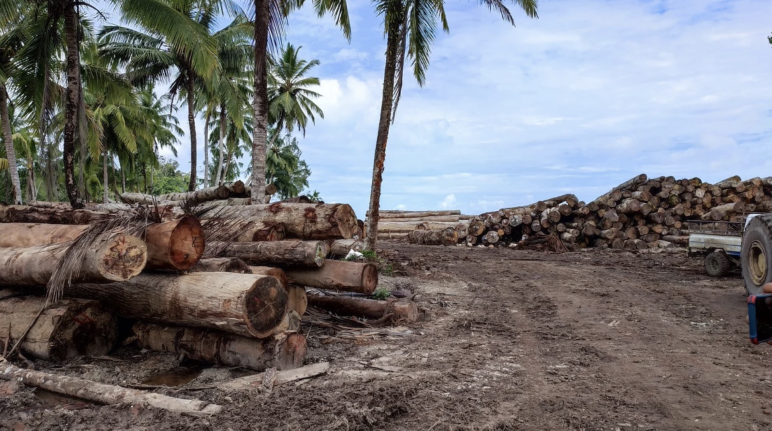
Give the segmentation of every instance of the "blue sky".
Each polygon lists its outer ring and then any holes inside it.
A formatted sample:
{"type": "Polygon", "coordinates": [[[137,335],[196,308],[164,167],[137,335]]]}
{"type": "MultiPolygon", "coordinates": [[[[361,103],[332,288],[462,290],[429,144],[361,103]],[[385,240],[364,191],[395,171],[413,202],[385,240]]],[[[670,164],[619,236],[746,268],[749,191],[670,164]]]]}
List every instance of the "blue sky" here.
{"type": "MultiPolygon", "coordinates": [[[[386,159],[381,205],[383,209],[456,209],[473,214],[571,192],[588,201],[641,172],[653,176],[699,177],[711,183],[736,174],[746,178],[772,175],[772,48],[765,38],[772,32],[772,3],[767,0],[709,1],[541,0],[538,20],[531,20],[512,6],[517,27],[513,28],[475,2],[446,2],[451,33],[437,35],[425,87],[421,88],[408,76],[396,120],[391,130],[386,159]]],[[[303,155],[313,171],[309,184],[328,202],[348,202],[362,218],[368,203],[380,101],[385,45],[380,22],[369,1],[351,0],[352,40],[348,43],[330,19],[318,19],[309,7],[290,16],[287,40],[302,47],[301,55],[322,61],[315,74],[322,80],[320,105],[326,114],[301,140],[303,155]]],[[[189,141],[183,136],[179,159],[182,169],[189,165],[189,141]]],[[[199,119],[199,137],[204,122],[199,119]]]]}

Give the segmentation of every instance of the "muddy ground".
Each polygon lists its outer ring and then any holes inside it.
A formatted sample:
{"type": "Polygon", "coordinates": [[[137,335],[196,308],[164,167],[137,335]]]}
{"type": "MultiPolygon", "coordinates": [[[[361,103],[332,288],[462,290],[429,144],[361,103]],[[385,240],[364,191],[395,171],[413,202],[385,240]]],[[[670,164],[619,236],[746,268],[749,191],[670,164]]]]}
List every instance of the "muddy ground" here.
{"type": "MultiPolygon", "coordinates": [[[[330,361],[333,369],[328,375],[262,392],[228,394],[213,390],[185,390],[245,374],[241,370],[208,369],[186,385],[158,391],[182,397],[197,397],[224,405],[226,411],[217,417],[199,418],[150,409],[124,408],[52,400],[26,387],[6,396],[0,387],[0,429],[83,430],[375,430],[772,430],[772,346],[751,346],[747,336],[745,296],[739,274],[717,280],[704,275],[700,260],[687,258],[683,250],[656,254],[598,250],[559,254],[499,249],[425,247],[394,243],[381,243],[398,276],[383,279],[385,285],[412,289],[419,304],[430,312],[430,320],[411,327],[412,336],[374,337],[353,342],[318,328],[310,328],[308,362],[330,361]]],[[[176,357],[123,347],[109,359],[84,359],[49,370],[119,384],[139,384],[154,373],[174,368],[176,357]]]]}

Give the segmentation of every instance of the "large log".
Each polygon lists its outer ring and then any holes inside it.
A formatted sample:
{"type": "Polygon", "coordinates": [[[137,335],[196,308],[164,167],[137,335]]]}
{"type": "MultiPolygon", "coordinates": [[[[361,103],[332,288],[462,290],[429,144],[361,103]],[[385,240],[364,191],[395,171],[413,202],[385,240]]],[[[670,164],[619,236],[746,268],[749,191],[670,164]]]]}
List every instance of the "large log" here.
{"type": "Polygon", "coordinates": [[[116,342],[117,336],[116,318],[104,309],[98,301],[66,298],[46,308],[46,297],[17,297],[0,300],[0,339],[12,345],[24,336],[19,349],[27,356],[54,362],[60,362],[80,356],[97,356],[107,354],[116,342]],[[45,308],[39,318],[38,313],[45,308]],[[23,336],[29,327],[29,332],[23,336]],[[10,340],[6,339],[10,334],[10,340]]]}
{"type": "Polygon", "coordinates": [[[367,299],[339,296],[308,295],[308,300],[310,305],[327,310],[338,315],[360,317],[364,317],[370,319],[381,319],[391,315],[392,320],[408,323],[416,322],[419,316],[417,306],[411,301],[400,300],[398,301],[379,301],[367,299]]]}
{"type": "Polygon", "coordinates": [[[305,359],[307,350],[305,337],[298,333],[280,334],[266,339],[255,339],[218,331],[162,325],[145,322],[138,322],[132,327],[138,347],[145,349],[182,354],[194,360],[232,367],[242,367],[259,371],[275,367],[279,370],[287,370],[300,367],[305,359]]]}
{"type": "Polygon", "coordinates": [[[284,270],[276,268],[261,266],[250,266],[250,268],[254,274],[270,276],[276,277],[280,284],[285,290],[288,296],[288,310],[294,310],[300,317],[304,314],[308,306],[305,288],[301,286],[289,284],[289,280],[284,270]]]}
{"type": "Polygon", "coordinates": [[[194,205],[204,202],[220,199],[228,198],[230,192],[227,186],[215,186],[206,188],[182,193],[172,193],[161,195],[157,198],[163,201],[167,200],[172,201],[187,201],[194,205]]]}
{"type": "Polygon", "coordinates": [[[340,239],[332,242],[329,248],[330,250],[330,256],[347,256],[351,250],[355,251],[360,252],[364,249],[364,243],[362,240],[348,239],[340,239]]]}
{"type": "Polygon", "coordinates": [[[187,270],[193,267],[203,255],[205,248],[204,232],[197,217],[186,215],[178,219],[169,222],[152,224],[147,227],[143,237],[147,245],[148,252],[147,269],[162,269],[187,270]]]}
{"type": "Polygon", "coordinates": [[[316,288],[370,294],[374,292],[378,284],[378,270],[374,264],[368,263],[337,261],[329,260],[321,268],[313,269],[289,269],[285,271],[290,283],[316,288]]]}
{"type": "Polygon", "coordinates": [[[27,385],[37,387],[52,392],[109,405],[139,405],[146,404],[153,407],[181,413],[209,416],[222,412],[222,406],[194,399],[179,399],[160,394],[140,391],[78,378],[18,368],[0,358],[0,379],[9,380],[16,380],[27,385]]]}
{"type": "Polygon", "coordinates": [[[280,223],[284,225],[287,236],[302,239],[354,238],[358,231],[358,226],[356,216],[352,208],[346,204],[311,204],[289,203],[275,203],[268,205],[255,205],[214,208],[204,212],[199,216],[204,219],[219,218],[239,220],[245,222],[280,223]]]}
{"type": "Polygon", "coordinates": [[[602,203],[605,204],[613,195],[613,200],[618,201],[621,197],[621,193],[616,193],[620,191],[628,189],[633,190],[647,181],[647,176],[644,174],[640,174],[621,184],[615,187],[607,193],[599,197],[592,202],[600,204],[602,203]]]}
{"type": "Polygon", "coordinates": [[[224,257],[220,258],[213,258],[201,259],[195,266],[190,269],[190,272],[225,272],[245,274],[251,274],[253,273],[249,266],[242,260],[238,258],[228,257],[224,257]]]}
{"type": "Polygon", "coordinates": [[[319,267],[324,264],[327,251],[327,245],[320,241],[285,240],[280,241],[241,243],[213,242],[207,244],[206,257],[236,257],[254,265],[302,266],[319,267]]]}
{"type": "Polygon", "coordinates": [[[413,222],[417,223],[424,222],[459,222],[459,216],[455,215],[451,215],[449,216],[437,216],[415,217],[381,217],[379,222],[413,222]]]}
{"type": "Polygon", "coordinates": [[[410,211],[382,210],[378,212],[381,219],[410,218],[439,217],[452,216],[456,216],[456,220],[461,213],[459,210],[422,211],[410,211]]]}
{"type": "Polygon", "coordinates": [[[275,277],[247,274],[221,273],[191,273],[182,275],[156,274],[142,274],[129,281],[102,285],[88,284],[73,284],[65,288],[65,295],[99,300],[120,316],[175,325],[217,329],[235,334],[260,338],[271,335],[275,327],[280,324],[287,311],[287,295],[275,277]]]}
{"type": "Polygon", "coordinates": [[[442,245],[446,246],[455,245],[458,243],[458,231],[452,228],[445,228],[447,229],[425,230],[415,230],[408,233],[408,241],[413,244],[432,245],[442,245]]]}
{"type": "Polygon", "coordinates": [[[286,229],[282,223],[270,222],[244,221],[236,219],[230,219],[214,218],[212,219],[204,219],[201,223],[207,241],[257,242],[260,241],[280,241],[284,239],[286,234],[286,229]]]}
{"type": "Polygon", "coordinates": [[[6,223],[1,226],[3,231],[0,237],[0,247],[24,247],[39,246],[62,243],[74,240],[88,229],[88,225],[62,225],[31,223],[6,223]]]}
{"type": "MultiPolygon", "coordinates": [[[[147,258],[147,249],[144,242],[138,238],[120,233],[107,233],[99,236],[85,252],[82,260],[72,274],[71,281],[76,282],[107,283],[126,280],[140,273],[145,266],[147,258]]],[[[0,286],[46,286],[52,275],[69,251],[69,243],[19,248],[0,248],[0,286]]]]}
{"type": "Polygon", "coordinates": [[[111,216],[108,211],[96,211],[83,209],[79,210],[74,210],[66,208],[55,207],[51,208],[15,205],[11,206],[7,205],[0,205],[0,222],[5,223],[34,223],[57,224],[76,224],[85,225],[99,221],[111,216]]]}

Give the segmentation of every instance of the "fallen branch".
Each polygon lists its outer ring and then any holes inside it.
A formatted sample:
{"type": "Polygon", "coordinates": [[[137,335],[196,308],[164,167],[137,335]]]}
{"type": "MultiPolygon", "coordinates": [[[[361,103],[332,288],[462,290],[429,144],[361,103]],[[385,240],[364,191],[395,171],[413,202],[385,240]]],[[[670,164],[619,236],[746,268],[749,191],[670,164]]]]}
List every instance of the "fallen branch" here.
{"type": "MultiPolygon", "coordinates": [[[[327,362],[320,362],[291,370],[276,372],[273,378],[273,386],[276,386],[294,381],[306,379],[327,373],[331,365],[327,362]]],[[[219,385],[218,388],[225,391],[234,391],[261,388],[265,379],[267,373],[260,373],[254,375],[238,378],[226,383],[219,385]]]]}

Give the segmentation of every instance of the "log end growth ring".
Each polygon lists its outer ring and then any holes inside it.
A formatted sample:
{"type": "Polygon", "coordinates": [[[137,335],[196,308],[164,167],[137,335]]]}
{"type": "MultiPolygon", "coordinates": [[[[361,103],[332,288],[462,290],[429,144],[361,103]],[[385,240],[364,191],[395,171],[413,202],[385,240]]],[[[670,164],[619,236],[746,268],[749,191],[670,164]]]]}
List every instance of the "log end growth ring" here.
{"type": "Polygon", "coordinates": [[[247,292],[245,300],[246,312],[246,323],[251,333],[258,338],[263,338],[270,335],[275,327],[281,323],[287,310],[288,302],[288,296],[286,292],[275,277],[259,277],[251,289],[247,292]]]}
{"type": "Polygon", "coordinates": [[[109,238],[97,251],[98,260],[101,274],[105,279],[113,281],[125,281],[139,274],[144,269],[147,258],[147,248],[144,242],[138,238],[123,234],[113,234],[109,238]]]}
{"type": "Polygon", "coordinates": [[[371,294],[374,292],[378,285],[378,272],[377,268],[375,264],[366,264],[362,272],[362,281],[361,281],[363,289],[362,293],[371,294]]]}
{"type": "Polygon", "coordinates": [[[316,245],[315,260],[316,265],[319,267],[323,266],[324,262],[328,253],[328,249],[327,245],[323,241],[319,241],[316,245]]]}

